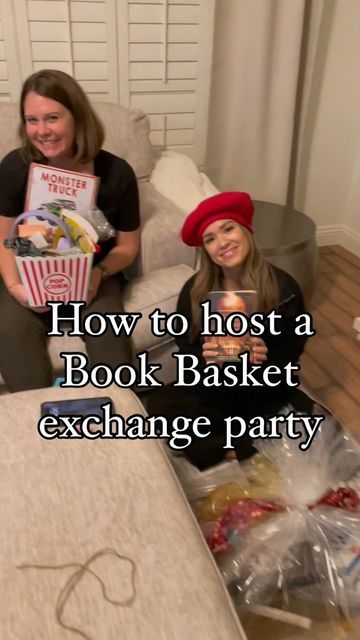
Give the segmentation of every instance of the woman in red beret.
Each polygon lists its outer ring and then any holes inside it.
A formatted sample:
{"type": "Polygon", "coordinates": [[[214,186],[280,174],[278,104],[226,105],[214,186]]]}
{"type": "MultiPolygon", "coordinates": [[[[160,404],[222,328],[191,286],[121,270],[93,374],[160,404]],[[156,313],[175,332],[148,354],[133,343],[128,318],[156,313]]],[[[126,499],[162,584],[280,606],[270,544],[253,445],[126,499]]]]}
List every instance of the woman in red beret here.
{"type": "MultiPolygon", "coordinates": [[[[248,193],[231,192],[218,194],[204,201],[187,217],[181,233],[182,239],[187,245],[201,247],[200,269],[185,284],[179,296],[177,312],[185,316],[189,324],[188,332],[176,338],[180,354],[191,354],[197,356],[202,369],[216,360],[219,350],[216,337],[207,338],[200,335],[202,330],[202,310],[200,303],[207,300],[209,292],[253,290],[257,291],[257,311],[267,314],[273,310],[282,315],[275,325],[279,335],[272,335],[265,314],[264,331],[261,337],[250,336],[248,344],[250,364],[259,365],[255,377],[261,378],[261,371],[265,366],[274,365],[282,369],[289,363],[297,363],[303,350],[307,337],[294,334],[296,316],[306,312],[300,287],[291,276],[267,262],[256,245],[252,231],[253,204],[248,193]]],[[[311,400],[295,387],[288,385],[284,375],[277,386],[227,386],[223,384],[209,387],[201,382],[195,386],[177,386],[171,385],[151,393],[147,403],[150,414],[166,416],[169,421],[180,415],[194,419],[199,416],[207,416],[211,423],[211,435],[206,438],[192,437],[192,443],[182,452],[200,469],[204,469],[221,461],[226,455],[224,448],[225,429],[223,420],[230,416],[240,416],[247,421],[255,416],[270,417],[276,414],[290,402],[296,411],[311,412],[311,400]]],[[[240,460],[251,456],[255,451],[248,436],[237,439],[236,454],[240,460]]],[[[299,382],[294,374],[291,383],[299,382]]],[[[239,359],[234,366],[240,367],[239,359]]]]}

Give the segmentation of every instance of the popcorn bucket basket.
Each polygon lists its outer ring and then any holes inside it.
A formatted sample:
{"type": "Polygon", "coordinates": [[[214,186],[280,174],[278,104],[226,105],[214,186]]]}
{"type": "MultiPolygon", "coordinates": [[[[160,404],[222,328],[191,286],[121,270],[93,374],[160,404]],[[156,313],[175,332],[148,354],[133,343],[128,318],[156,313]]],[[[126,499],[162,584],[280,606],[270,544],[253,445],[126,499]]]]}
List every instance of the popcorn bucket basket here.
{"type": "MultiPolygon", "coordinates": [[[[25,289],[29,306],[34,307],[44,306],[47,301],[59,301],[64,303],[82,301],[86,301],[88,291],[89,281],[93,260],[93,253],[60,256],[27,257],[15,256],[16,262],[21,279],[25,289]]],[[[16,229],[19,222],[31,216],[39,215],[61,227],[70,245],[74,244],[66,224],[57,216],[45,211],[30,211],[22,214],[16,218],[11,230],[10,239],[16,235],[16,229]]]]}

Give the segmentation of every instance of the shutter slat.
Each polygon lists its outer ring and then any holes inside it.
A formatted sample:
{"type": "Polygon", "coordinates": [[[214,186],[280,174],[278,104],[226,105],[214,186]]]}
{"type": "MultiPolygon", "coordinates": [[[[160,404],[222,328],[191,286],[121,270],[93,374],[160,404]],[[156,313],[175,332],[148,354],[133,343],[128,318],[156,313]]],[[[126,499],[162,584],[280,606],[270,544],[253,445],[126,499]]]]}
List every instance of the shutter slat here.
{"type": "Polygon", "coordinates": [[[70,16],[72,22],[105,22],[106,15],[105,14],[105,4],[100,2],[95,3],[91,2],[81,1],[77,0],[77,1],[70,2],[70,16]]]}
{"type": "MultiPolygon", "coordinates": [[[[164,16],[164,6],[161,4],[129,4],[129,24],[133,23],[162,24],[164,16]]],[[[195,5],[169,5],[168,10],[168,24],[198,24],[199,20],[199,7],[195,5]]]]}
{"type": "Polygon", "coordinates": [[[72,36],[74,42],[106,42],[107,37],[106,30],[106,23],[95,23],[77,22],[72,24],[72,36]]]}
{"type": "MultiPolygon", "coordinates": [[[[175,114],[170,114],[166,115],[166,123],[169,129],[194,129],[194,113],[177,113],[175,114]]],[[[165,122],[165,115],[161,114],[153,114],[149,116],[150,126],[152,131],[159,130],[163,130],[165,122]]]]}
{"type": "Polygon", "coordinates": [[[63,61],[67,61],[69,58],[69,48],[67,42],[33,42],[31,47],[32,51],[32,58],[34,62],[42,61],[44,62],[63,61]]]}
{"type": "Polygon", "coordinates": [[[73,49],[74,61],[91,61],[106,62],[108,59],[108,48],[106,43],[73,43],[73,49]]]}
{"type": "Polygon", "coordinates": [[[106,62],[74,62],[74,68],[75,76],[77,80],[106,80],[108,76],[108,67],[106,62]]]}
{"type": "Polygon", "coordinates": [[[145,4],[129,4],[129,24],[134,23],[138,23],[151,24],[155,23],[162,24],[163,20],[164,12],[164,4],[153,4],[149,5],[145,4]]]}
{"type": "MultiPolygon", "coordinates": [[[[129,75],[131,80],[161,80],[163,76],[163,67],[162,63],[151,62],[143,64],[141,63],[130,63],[129,75]]],[[[193,62],[183,62],[179,63],[175,62],[169,62],[167,66],[167,76],[169,80],[178,79],[196,79],[196,74],[197,64],[193,62]]]]}
{"type": "Polygon", "coordinates": [[[130,82],[129,88],[132,93],[158,93],[160,92],[169,93],[191,91],[196,91],[197,84],[197,80],[170,80],[166,83],[154,80],[135,80],[130,82]]]}
{"type": "Polygon", "coordinates": [[[29,21],[55,22],[62,21],[66,22],[67,16],[66,4],[63,2],[59,2],[51,0],[28,0],[27,5],[29,21]]]}
{"type": "Polygon", "coordinates": [[[66,22],[47,22],[41,21],[37,22],[31,21],[29,23],[30,39],[33,43],[34,41],[41,42],[68,42],[68,28],[66,22]]]}
{"type": "Polygon", "coordinates": [[[168,128],[166,132],[165,141],[165,145],[189,144],[194,144],[194,129],[172,130],[168,128]]]}
{"type": "MultiPolygon", "coordinates": [[[[163,43],[163,26],[156,24],[129,24],[129,39],[130,43],[163,43]]],[[[167,42],[170,43],[198,43],[198,25],[168,25],[167,42]]]]}
{"type": "MultiPolygon", "coordinates": [[[[163,5],[163,0],[128,0],[129,5],[134,4],[156,4],[163,5]]],[[[168,4],[176,4],[187,5],[185,4],[192,5],[199,5],[199,1],[193,0],[168,0],[168,4]]]]}
{"type": "MultiPolygon", "coordinates": [[[[129,62],[154,62],[158,61],[161,62],[163,58],[163,48],[161,44],[131,44],[129,48],[130,56],[129,62]]],[[[198,45],[194,44],[169,44],[167,48],[168,54],[168,61],[177,61],[181,62],[192,61],[196,61],[198,57],[198,45]]]]}
{"type": "Polygon", "coordinates": [[[158,93],[152,94],[135,94],[131,96],[131,107],[143,109],[147,113],[162,113],[193,112],[195,109],[195,93],[180,93],[176,94],[158,93]]]}
{"type": "Polygon", "coordinates": [[[199,7],[195,5],[169,5],[168,12],[168,24],[199,24],[199,7]]]}
{"type": "Polygon", "coordinates": [[[78,80],[79,84],[80,84],[86,93],[91,93],[95,94],[104,93],[108,93],[110,88],[108,80],[78,80]]]}
{"type": "Polygon", "coordinates": [[[54,68],[55,68],[71,75],[72,72],[71,65],[70,61],[63,62],[57,61],[56,60],[56,64],[47,65],[40,61],[33,61],[33,70],[34,72],[39,71],[43,69],[47,66],[54,68]]]}

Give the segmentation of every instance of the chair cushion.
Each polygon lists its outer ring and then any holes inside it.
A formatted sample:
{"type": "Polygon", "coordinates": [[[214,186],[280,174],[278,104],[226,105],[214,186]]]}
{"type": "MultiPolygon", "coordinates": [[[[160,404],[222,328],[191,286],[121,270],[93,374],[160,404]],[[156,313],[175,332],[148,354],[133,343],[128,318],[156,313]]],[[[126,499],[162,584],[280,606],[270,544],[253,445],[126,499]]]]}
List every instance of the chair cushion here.
{"type": "Polygon", "coordinates": [[[185,216],[183,212],[148,183],[141,183],[140,188],[141,218],[141,250],[135,261],[127,270],[129,277],[139,276],[168,266],[184,264],[194,267],[195,263],[195,249],[187,246],[180,239],[180,232],[185,216]]]}
{"type": "Polygon", "coordinates": [[[154,164],[153,155],[149,138],[149,133],[150,127],[148,119],[140,109],[130,110],[119,105],[109,103],[95,102],[92,105],[96,112],[99,116],[104,126],[106,134],[104,148],[113,153],[125,159],[132,167],[138,179],[148,179],[153,169],[154,164]]]}

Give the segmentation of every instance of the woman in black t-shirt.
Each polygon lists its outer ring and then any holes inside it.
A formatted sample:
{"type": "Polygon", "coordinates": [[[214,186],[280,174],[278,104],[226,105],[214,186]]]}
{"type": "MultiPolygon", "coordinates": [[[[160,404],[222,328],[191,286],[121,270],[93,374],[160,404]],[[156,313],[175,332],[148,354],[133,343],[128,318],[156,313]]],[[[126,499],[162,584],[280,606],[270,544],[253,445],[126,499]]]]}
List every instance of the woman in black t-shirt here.
{"type": "MultiPolygon", "coordinates": [[[[146,401],[149,414],[164,416],[169,422],[180,416],[193,420],[200,416],[208,418],[211,426],[203,430],[211,433],[205,437],[192,437],[191,443],[183,451],[184,455],[201,470],[218,463],[225,457],[225,418],[238,415],[248,424],[253,417],[269,418],[276,415],[289,403],[298,411],[311,414],[312,401],[297,388],[299,381],[296,372],[289,383],[285,369],[289,362],[296,367],[308,336],[295,333],[296,319],[306,312],[300,287],[291,276],[267,262],[255,243],[252,230],[253,202],[247,193],[231,192],[217,194],[205,200],[187,217],[182,230],[182,238],[185,244],[201,248],[200,269],[182,286],[176,311],[187,320],[187,329],[182,333],[180,324],[175,326],[179,375],[175,384],[152,391],[146,401]],[[255,290],[257,294],[257,311],[264,314],[263,335],[247,337],[248,365],[244,368],[241,361],[231,362],[232,378],[226,376],[225,366],[214,367],[217,373],[208,372],[206,367],[213,364],[221,353],[220,338],[202,336],[202,310],[200,304],[206,301],[211,291],[226,292],[239,303],[240,298],[230,292],[255,290]],[[262,376],[265,367],[276,368],[276,380],[270,375],[270,384],[265,384],[262,376]],[[279,315],[273,332],[267,316],[272,309],[279,315]],[[252,373],[251,378],[243,377],[243,372],[247,369],[252,373]]],[[[255,451],[246,432],[242,437],[233,440],[238,460],[249,458],[255,451]]],[[[191,426],[186,431],[191,436],[191,426]]],[[[240,311],[236,306],[231,308],[240,311]]]]}
{"type": "MultiPolygon", "coordinates": [[[[18,272],[13,253],[3,246],[4,239],[8,238],[14,219],[24,210],[26,190],[30,163],[34,161],[67,170],[93,174],[101,178],[96,204],[116,230],[116,238],[100,244],[100,253],[96,255],[90,278],[88,300],[83,316],[90,313],[121,313],[123,309],[121,300],[124,278],[121,272],[134,261],[139,249],[139,198],[136,178],[133,171],[126,161],[102,149],[104,131],[84,92],[72,77],[58,70],[44,70],[31,75],[23,85],[20,102],[20,126],[21,148],[10,152],[0,164],[0,371],[9,390],[15,391],[52,385],[52,371],[47,349],[46,334],[50,327],[51,314],[47,308],[30,308],[18,272]]],[[[102,363],[114,366],[128,361],[131,356],[129,338],[114,336],[113,332],[108,331],[101,336],[84,337],[91,365],[102,363]]]]}

